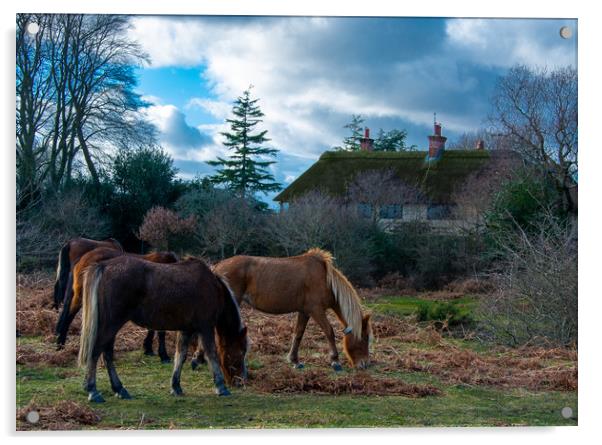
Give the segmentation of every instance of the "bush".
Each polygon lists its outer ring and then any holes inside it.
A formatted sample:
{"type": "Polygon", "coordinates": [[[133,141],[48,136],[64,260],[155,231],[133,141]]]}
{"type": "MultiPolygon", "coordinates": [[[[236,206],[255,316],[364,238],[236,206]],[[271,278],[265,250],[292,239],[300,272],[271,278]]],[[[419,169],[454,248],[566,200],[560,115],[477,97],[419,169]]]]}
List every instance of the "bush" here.
{"type": "Polygon", "coordinates": [[[338,266],[354,283],[364,285],[373,284],[371,273],[373,269],[371,247],[372,239],[377,230],[368,219],[361,217],[354,208],[345,205],[338,199],[320,192],[311,192],[293,201],[287,210],[270,216],[263,238],[272,241],[272,254],[290,256],[300,254],[315,246],[332,252],[338,266]]]}
{"type": "Polygon", "coordinates": [[[197,225],[196,217],[192,216],[186,218],[182,218],[172,210],[157,206],[148,211],[138,232],[138,238],[163,251],[176,250],[183,252],[189,245],[193,243],[193,235],[196,231],[197,225]]]}
{"type": "Polygon", "coordinates": [[[462,310],[457,303],[451,302],[438,302],[424,301],[419,303],[417,311],[417,318],[418,322],[433,321],[440,323],[446,322],[449,326],[461,324],[467,324],[473,322],[472,318],[468,312],[462,310]]]}
{"type": "Polygon", "coordinates": [[[179,183],[174,179],[177,171],[173,165],[171,157],[160,149],[154,148],[143,148],[132,150],[122,150],[117,154],[111,171],[113,191],[109,204],[113,225],[113,236],[123,241],[135,241],[135,235],[142,222],[144,215],[154,206],[168,206],[176,200],[180,191],[179,183]]]}
{"type": "Polygon", "coordinates": [[[17,213],[16,226],[16,243],[17,265],[18,270],[28,270],[43,267],[55,267],[59,251],[64,243],[74,237],[83,236],[100,239],[110,236],[110,222],[107,216],[103,215],[98,208],[88,202],[84,197],[84,191],[77,189],[47,197],[44,201],[17,213]]]}
{"type": "Polygon", "coordinates": [[[496,276],[498,282],[499,292],[485,299],[480,311],[484,330],[493,340],[512,345],[549,342],[564,346],[577,346],[577,310],[578,304],[577,281],[577,244],[576,227],[559,220],[549,214],[531,233],[520,231],[511,238],[502,247],[503,260],[496,276]]]}

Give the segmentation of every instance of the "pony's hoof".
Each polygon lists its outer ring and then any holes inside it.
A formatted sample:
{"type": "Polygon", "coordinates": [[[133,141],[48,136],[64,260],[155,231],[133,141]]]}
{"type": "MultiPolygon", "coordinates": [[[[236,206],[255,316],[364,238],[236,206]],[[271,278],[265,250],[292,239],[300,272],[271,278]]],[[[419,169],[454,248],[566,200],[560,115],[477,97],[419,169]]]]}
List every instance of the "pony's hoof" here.
{"type": "Polygon", "coordinates": [[[184,394],[181,388],[172,388],[170,392],[172,396],[176,397],[180,397],[184,395],[184,394]]]}
{"type": "Polygon", "coordinates": [[[300,362],[298,363],[294,363],[293,365],[293,369],[302,369],[306,366],[303,365],[305,364],[300,362]]]}
{"type": "Polygon", "coordinates": [[[145,350],[144,353],[144,355],[149,356],[153,356],[155,355],[153,351],[152,350],[148,351],[150,350],[145,350]]]}
{"type": "Polygon", "coordinates": [[[225,387],[220,388],[216,389],[217,394],[220,396],[230,396],[231,394],[231,392],[225,387]]]}
{"type": "Polygon", "coordinates": [[[334,371],[339,372],[343,370],[343,369],[340,363],[336,362],[333,362],[331,365],[334,371]]]}
{"type": "Polygon", "coordinates": [[[64,344],[58,343],[56,346],[56,351],[60,351],[64,349],[64,344]]]}
{"type": "Polygon", "coordinates": [[[122,387],[115,395],[116,397],[124,400],[128,400],[132,399],[132,397],[126,389],[122,387]]]}
{"type": "Polygon", "coordinates": [[[200,364],[195,360],[192,360],[191,363],[191,367],[193,371],[197,369],[198,368],[200,364]]]}
{"type": "Polygon", "coordinates": [[[162,364],[169,364],[171,363],[171,359],[169,358],[162,358],[161,361],[162,364]]]}
{"type": "Polygon", "coordinates": [[[103,403],[106,401],[105,400],[101,395],[99,392],[92,392],[94,393],[89,393],[88,400],[89,402],[96,403],[103,403]]]}

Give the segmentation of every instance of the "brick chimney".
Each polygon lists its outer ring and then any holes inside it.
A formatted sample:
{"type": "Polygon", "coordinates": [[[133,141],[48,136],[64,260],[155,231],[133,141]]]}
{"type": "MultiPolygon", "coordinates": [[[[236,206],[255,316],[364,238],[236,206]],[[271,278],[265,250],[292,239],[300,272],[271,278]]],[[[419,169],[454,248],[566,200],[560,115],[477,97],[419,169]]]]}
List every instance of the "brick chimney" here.
{"type": "Polygon", "coordinates": [[[360,147],[361,151],[369,151],[369,152],[373,151],[373,145],[374,139],[371,139],[370,136],[369,132],[370,132],[369,128],[365,128],[364,137],[360,139],[360,147]]]}
{"type": "Polygon", "coordinates": [[[441,136],[441,130],[442,128],[440,123],[434,122],[434,135],[428,136],[429,144],[429,159],[434,159],[439,158],[443,154],[445,147],[446,137],[441,136]]]}

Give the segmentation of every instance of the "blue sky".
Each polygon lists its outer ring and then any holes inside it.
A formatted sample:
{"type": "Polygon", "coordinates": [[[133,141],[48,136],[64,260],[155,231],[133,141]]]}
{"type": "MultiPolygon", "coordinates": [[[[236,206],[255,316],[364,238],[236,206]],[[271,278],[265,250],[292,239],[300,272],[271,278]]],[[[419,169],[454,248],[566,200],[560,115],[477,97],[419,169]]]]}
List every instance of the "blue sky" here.
{"type": "Polygon", "coordinates": [[[174,159],[182,177],[189,178],[210,173],[213,169],[204,162],[227,154],[219,132],[227,130],[224,120],[229,114],[233,100],[251,84],[265,114],[263,128],[268,130],[272,145],[280,150],[273,172],[280,183],[287,185],[309,167],[322,152],[339,143],[346,134],[343,128],[353,114],[361,114],[374,135],[378,129],[407,129],[409,142],[423,149],[432,130],[433,111],[442,124],[444,135],[453,140],[461,134],[485,126],[489,107],[488,101],[497,78],[510,67],[518,63],[536,67],[576,66],[577,48],[577,22],[573,20],[390,18],[254,17],[163,17],[141,16],[132,18],[131,36],[139,42],[151,58],[150,64],[139,69],[139,91],[152,104],[146,112],[160,131],[161,143],[174,159]],[[559,28],[566,25],[573,29],[574,38],[566,40],[559,37],[559,28]]]}

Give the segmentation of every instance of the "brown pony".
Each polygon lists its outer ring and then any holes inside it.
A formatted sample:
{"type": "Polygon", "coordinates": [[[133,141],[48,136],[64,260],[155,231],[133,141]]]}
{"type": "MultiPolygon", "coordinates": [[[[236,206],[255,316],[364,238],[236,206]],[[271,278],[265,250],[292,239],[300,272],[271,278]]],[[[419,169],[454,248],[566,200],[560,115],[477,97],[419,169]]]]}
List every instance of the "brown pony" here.
{"type": "MultiPolygon", "coordinates": [[[[107,247],[100,247],[86,253],[75,263],[69,276],[68,284],[65,296],[63,308],[56,326],[57,340],[57,345],[59,349],[63,347],[65,343],[70,325],[82,306],[82,296],[83,274],[84,269],[89,266],[98,262],[123,255],[128,255],[144,259],[148,261],[159,263],[173,263],[178,261],[178,257],[173,252],[155,252],[145,255],[141,255],[126,253],[122,251],[107,247]]],[[[158,352],[162,363],[170,363],[170,358],[166,351],[165,340],[165,332],[161,331],[158,335],[159,341],[159,347],[158,352]]],[[[154,355],[152,345],[154,334],[154,330],[149,330],[144,342],[145,355],[154,355]]]]}
{"type": "Polygon", "coordinates": [[[80,341],[79,364],[87,368],[85,385],[90,401],[97,402],[105,401],[96,389],[96,370],[98,358],[103,354],[112,389],[117,396],[128,399],[130,395],[120,381],[113,364],[113,348],[116,335],[124,324],[130,320],[139,325],[150,329],[179,331],[171,383],[173,395],[183,395],[180,383],[181,368],[186,357],[189,339],[193,335],[200,335],[213,375],[217,393],[222,396],[230,394],[225,384],[244,382],[247,376],[245,358],[248,347],[246,327],[242,323],[238,306],[225,280],[214,273],[202,260],[191,258],[172,264],[153,263],[129,256],[120,256],[90,266],[84,271],[83,314],[80,341]]]}
{"type": "Polygon", "coordinates": [[[54,289],[54,300],[53,307],[57,309],[64,300],[68,287],[68,280],[74,266],[84,254],[96,248],[103,247],[114,249],[122,252],[124,251],[121,245],[117,240],[110,238],[100,241],[79,237],[70,240],[64,244],[60,251],[58,259],[56,278],[54,289]]]}
{"type": "MultiPolygon", "coordinates": [[[[332,309],[345,328],[343,345],[344,351],[353,366],[364,369],[368,364],[371,327],[368,314],[363,317],[359,297],[353,287],[342,273],[333,266],[331,253],[318,249],[312,249],[301,256],[283,258],[237,256],[227,259],[217,264],[214,270],[226,278],[239,302],[244,301],[254,308],[271,314],[298,313],[296,326],[288,359],[297,368],[303,367],[298,358],[298,349],[309,319],[313,318],[323,331],[329,341],[331,366],[337,371],[342,369],[340,364],[333,330],[326,316],[326,309],[332,309]]],[[[198,360],[202,357],[202,351],[198,348],[194,358],[198,360]]]]}

